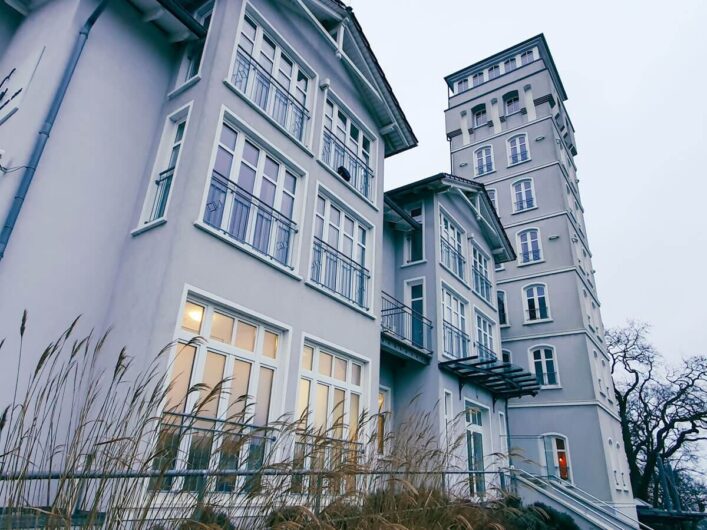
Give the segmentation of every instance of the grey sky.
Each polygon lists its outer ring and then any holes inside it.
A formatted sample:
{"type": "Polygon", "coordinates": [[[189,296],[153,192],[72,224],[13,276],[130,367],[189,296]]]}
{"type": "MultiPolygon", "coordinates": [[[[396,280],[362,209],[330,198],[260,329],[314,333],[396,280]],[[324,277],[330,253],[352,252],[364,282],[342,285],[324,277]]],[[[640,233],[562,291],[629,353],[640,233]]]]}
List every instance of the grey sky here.
{"type": "Polygon", "coordinates": [[[386,190],[450,168],[443,118],[447,92],[443,76],[541,32],[545,34],[569,97],[567,107],[576,130],[578,173],[605,326],[617,326],[630,317],[653,324],[652,342],[669,358],[707,352],[707,282],[704,277],[707,254],[707,173],[699,160],[707,155],[707,62],[707,1],[685,1],[506,1],[502,3],[473,0],[352,0],[352,5],[421,143],[417,148],[387,160],[386,190]]]}

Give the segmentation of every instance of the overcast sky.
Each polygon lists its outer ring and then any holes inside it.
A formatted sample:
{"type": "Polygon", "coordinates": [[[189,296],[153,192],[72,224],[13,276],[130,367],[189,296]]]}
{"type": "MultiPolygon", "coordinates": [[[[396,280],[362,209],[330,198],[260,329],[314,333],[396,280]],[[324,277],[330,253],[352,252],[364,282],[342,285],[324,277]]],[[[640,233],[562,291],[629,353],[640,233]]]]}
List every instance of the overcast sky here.
{"type": "Polygon", "coordinates": [[[541,32],[545,34],[569,98],[566,105],[576,130],[578,175],[605,326],[618,326],[631,317],[651,323],[653,343],[670,358],[707,352],[707,173],[701,159],[707,157],[707,0],[639,1],[549,1],[407,0],[349,0],[419,140],[419,147],[388,159],[386,166],[386,190],[449,169],[449,149],[445,136],[443,115],[448,91],[442,77],[541,32]]]}

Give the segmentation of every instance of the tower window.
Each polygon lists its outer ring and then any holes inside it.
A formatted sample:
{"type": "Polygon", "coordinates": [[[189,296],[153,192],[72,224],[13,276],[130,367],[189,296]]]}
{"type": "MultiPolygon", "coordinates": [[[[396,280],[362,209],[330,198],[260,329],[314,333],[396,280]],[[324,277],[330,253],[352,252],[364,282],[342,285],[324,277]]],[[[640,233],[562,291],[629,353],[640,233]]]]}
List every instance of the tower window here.
{"type": "Polygon", "coordinates": [[[524,292],[526,309],[526,322],[530,322],[549,319],[550,316],[548,300],[546,292],[546,286],[543,284],[534,284],[524,288],[524,292]]]}

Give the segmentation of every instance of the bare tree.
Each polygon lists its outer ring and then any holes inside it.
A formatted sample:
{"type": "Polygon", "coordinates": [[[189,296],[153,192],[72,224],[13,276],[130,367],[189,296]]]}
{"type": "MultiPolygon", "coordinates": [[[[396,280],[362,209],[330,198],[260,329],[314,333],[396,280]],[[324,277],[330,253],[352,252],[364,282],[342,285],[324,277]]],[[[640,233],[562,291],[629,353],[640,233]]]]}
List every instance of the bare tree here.
{"type": "Polygon", "coordinates": [[[661,356],[647,340],[649,328],[645,323],[629,322],[625,327],[608,330],[606,334],[607,348],[612,360],[612,374],[616,382],[615,393],[622,425],[622,434],[629,465],[634,495],[651,503],[650,494],[660,459],[676,459],[686,452],[696,451],[699,443],[707,439],[707,356],[695,356],[684,359],[676,365],[667,365],[661,356]]]}

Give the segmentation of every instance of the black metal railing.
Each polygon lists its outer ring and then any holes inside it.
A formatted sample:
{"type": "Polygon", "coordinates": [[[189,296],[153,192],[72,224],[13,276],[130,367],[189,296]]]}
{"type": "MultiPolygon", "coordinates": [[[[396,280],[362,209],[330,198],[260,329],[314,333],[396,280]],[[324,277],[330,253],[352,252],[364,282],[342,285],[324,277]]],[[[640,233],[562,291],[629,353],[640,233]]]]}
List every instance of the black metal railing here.
{"type": "Polygon", "coordinates": [[[160,173],[154,182],[156,187],[153,203],[148,218],[146,218],[145,223],[148,223],[159,219],[164,216],[173,178],[174,170],[174,166],[160,173]]]}
{"type": "Polygon", "coordinates": [[[382,330],[391,334],[399,339],[412,345],[428,353],[432,353],[432,322],[421,314],[384,292],[382,292],[381,324],[382,330]]]}
{"type": "Polygon", "coordinates": [[[519,200],[514,203],[516,211],[520,211],[532,208],[535,206],[534,199],[532,198],[528,198],[530,199],[519,200]]]}
{"type": "Polygon", "coordinates": [[[364,457],[364,447],[362,443],[354,441],[310,434],[298,433],[294,441],[293,468],[304,470],[326,470],[326,473],[320,473],[313,475],[300,474],[292,476],[290,488],[294,494],[321,495],[340,495],[345,492],[352,492],[356,490],[357,484],[357,478],[355,474],[347,474],[342,471],[349,469],[356,469],[364,457]]]}
{"type": "Polygon", "coordinates": [[[474,266],[472,269],[473,289],[477,294],[487,301],[491,302],[492,284],[488,278],[486,272],[474,266]]]}
{"type": "Polygon", "coordinates": [[[549,318],[549,314],[547,306],[545,303],[541,303],[538,307],[532,307],[526,310],[526,320],[528,321],[541,320],[549,318]]]}
{"type": "Polygon", "coordinates": [[[250,55],[239,46],[232,81],[233,85],[255,104],[299,141],[303,143],[310,118],[310,114],[306,107],[291,95],[288,89],[281,84],[250,55]]]}
{"type": "Polygon", "coordinates": [[[323,138],[322,161],[336,172],[354,188],[369,200],[373,200],[373,190],[372,181],[374,177],[374,173],[367,162],[361,158],[344,144],[333,132],[325,128],[323,138]],[[346,169],[343,171],[339,168],[346,169]]]}
{"type": "MultiPolygon", "coordinates": [[[[153,470],[164,472],[178,470],[188,471],[229,469],[246,470],[260,469],[265,465],[269,447],[274,441],[274,428],[199,416],[167,412],[162,417],[158,438],[157,457],[153,462],[153,470]]],[[[151,478],[149,486],[151,490],[202,492],[208,489],[219,492],[250,491],[257,487],[257,477],[248,479],[251,483],[237,484],[236,477],[224,476],[207,485],[203,476],[194,475],[185,477],[180,484],[175,483],[175,477],[168,474],[151,478]]]]}
{"type": "Polygon", "coordinates": [[[460,359],[469,357],[469,348],[470,340],[469,336],[463,331],[446,321],[443,322],[444,350],[445,354],[454,358],[460,359]]]}
{"type": "Polygon", "coordinates": [[[446,239],[441,238],[441,256],[443,265],[449,269],[454,274],[463,280],[465,276],[464,274],[465,264],[466,260],[459,249],[453,247],[446,239]]]}
{"type": "Polygon", "coordinates": [[[297,229],[297,224],[287,217],[214,170],[204,215],[204,222],[268,258],[291,268],[293,242],[297,229]]]}
{"type": "Polygon", "coordinates": [[[513,164],[521,162],[528,160],[528,153],[527,149],[520,149],[522,150],[516,152],[512,152],[510,156],[511,164],[513,164]]]}
{"type": "Polygon", "coordinates": [[[481,360],[493,360],[497,359],[497,355],[492,349],[485,345],[477,341],[476,344],[476,348],[478,356],[481,360]]]}
{"type": "Polygon", "coordinates": [[[314,283],[340,296],[362,308],[368,311],[368,285],[370,277],[369,270],[341,252],[316,237],[314,239],[311,279],[314,283]]]}
{"type": "Polygon", "coordinates": [[[527,263],[541,260],[541,253],[540,249],[531,249],[533,250],[525,251],[520,253],[522,263],[527,263]]]}

